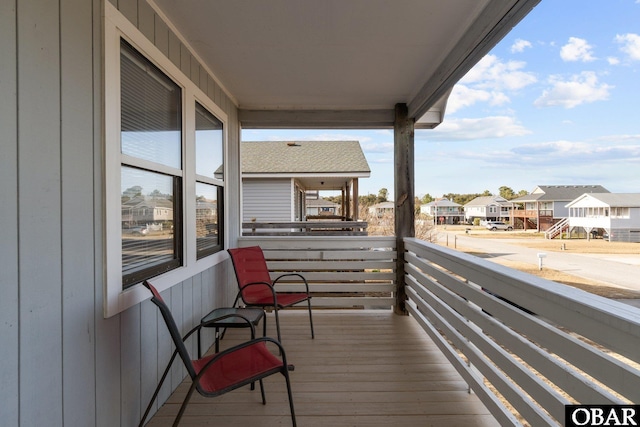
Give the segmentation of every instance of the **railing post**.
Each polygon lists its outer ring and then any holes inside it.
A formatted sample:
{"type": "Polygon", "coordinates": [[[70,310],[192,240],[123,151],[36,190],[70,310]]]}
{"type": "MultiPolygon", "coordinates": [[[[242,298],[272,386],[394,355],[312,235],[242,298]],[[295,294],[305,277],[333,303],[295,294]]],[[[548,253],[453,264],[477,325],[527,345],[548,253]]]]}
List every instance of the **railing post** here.
{"type": "Polygon", "coordinates": [[[396,299],[394,310],[396,314],[408,314],[405,305],[406,298],[405,283],[405,272],[404,237],[415,237],[415,210],[414,187],[414,120],[408,116],[408,109],[406,104],[396,104],[395,109],[394,138],[394,163],[395,167],[394,182],[395,210],[395,234],[397,241],[396,288],[396,299]]]}

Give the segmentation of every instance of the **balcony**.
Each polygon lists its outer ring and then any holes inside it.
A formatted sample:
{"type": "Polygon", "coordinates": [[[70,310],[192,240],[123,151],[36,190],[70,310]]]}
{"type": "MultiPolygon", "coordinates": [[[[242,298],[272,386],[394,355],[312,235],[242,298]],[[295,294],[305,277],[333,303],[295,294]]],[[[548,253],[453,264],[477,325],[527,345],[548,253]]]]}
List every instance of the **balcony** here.
{"type": "MultiPolygon", "coordinates": [[[[405,262],[399,264],[395,237],[286,237],[242,237],[240,246],[261,245],[266,252],[272,272],[301,271],[309,278],[314,297],[317,338],[311,341],[303,311],[283,312],[283,343],[296,370],[291,375],[299,425],[365,426],[386,425],[422,426],[427,425],[562,425],[565,404],[627,404],[640,401],[640,309],[516,271],[473,256],[411,238],[402,239],[405,262]],[[409,316],[393,315],[392,305],[405,308],[409,316]],[[398,275],[404,286],[396,287],[398,275]]],[[[197,399],[187,410],[183,425],[201,425],[207,421],[222,425],[288,425],[288,412],[283,382],[276,378],[267,383],[267,406],[260,405],[258,391],[241,390],[218,399],[197,399]]],[[[169,425],[186,388],[183,383],[148,425],[169,425]]],[[[285,286],[292,290],[301,285],[292,281],[285,286]]]]}
{"type": "Polygon", "coordinates": [[[337,220],[333,217],[328,219],[304,221],[282,222],[245,222],[242,224],[243,230],[243,236],[367,236],[367,231],[368,223],[363,221],[353,221],[337,220]]]}

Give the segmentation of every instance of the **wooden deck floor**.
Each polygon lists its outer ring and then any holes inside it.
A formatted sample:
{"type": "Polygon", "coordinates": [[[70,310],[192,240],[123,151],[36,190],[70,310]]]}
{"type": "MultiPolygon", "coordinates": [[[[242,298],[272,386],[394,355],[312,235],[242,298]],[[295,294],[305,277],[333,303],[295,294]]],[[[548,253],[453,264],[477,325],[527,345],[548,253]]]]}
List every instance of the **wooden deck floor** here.
{"type": "MultiPolygon", "coordinates": [[[[282,336],[289,363],[296,365],[291,375],[297,421],[299,427],[386,426],[420,427],[431,426],[497,426],[496,422],[476,396],[468,393],[466,384],[415,321],[411,318],[378,311],[330,311],[315,310],[314,315],[316,338],[311,340],[306,311],[281,311],[282,336]]],[[[181,422],[182,426],[291,426],[284,379],[279,374],[265,380],[267,404],[261,405],[259,389],[252,391],[247,387],[232,392],[220,397],[207,399],[197,395],[193,397],[181,422]]],[[[149,426],[170,426],[188,387],[185,381],[149,422],[149,426]]],[[[246,337],[247,330],[230,330],[222,343],[222,348],[232,345],[236,339],[246,337]]],[[[273,312],[268,317],[269,335],[275,336],[273,312]]]]}

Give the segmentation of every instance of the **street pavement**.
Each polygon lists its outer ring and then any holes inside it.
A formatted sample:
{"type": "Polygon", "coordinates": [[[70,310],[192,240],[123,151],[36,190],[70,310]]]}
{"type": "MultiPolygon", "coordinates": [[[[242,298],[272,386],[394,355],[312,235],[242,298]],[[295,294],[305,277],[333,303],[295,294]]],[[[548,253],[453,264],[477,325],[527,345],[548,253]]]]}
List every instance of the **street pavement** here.
{"type": "MultiPolygon", "coordinates": [[[[576,254],[565,252],[543,252],[512,243],[507,239],[498,239],[476,238],[465,235],[443,231],[438,233],[439,245],[448,242],[449,248],[458,247],[477,250],[486,254],[491,258],[499,258],[511,261],[527,263],[539,266],[539,260],[538,254],[542,252],[546,255],[542,260],[542,269],[547,268],[563,272],[578,277],[599,281],[612,286],[640,291],[640,244],[638,245],[639,253],[634,255],[576,254]]],[[[558,248],[564,241],[558,240],[558,248]]],[[[568,247],[571,241],[565,241],[568,247]]]]}

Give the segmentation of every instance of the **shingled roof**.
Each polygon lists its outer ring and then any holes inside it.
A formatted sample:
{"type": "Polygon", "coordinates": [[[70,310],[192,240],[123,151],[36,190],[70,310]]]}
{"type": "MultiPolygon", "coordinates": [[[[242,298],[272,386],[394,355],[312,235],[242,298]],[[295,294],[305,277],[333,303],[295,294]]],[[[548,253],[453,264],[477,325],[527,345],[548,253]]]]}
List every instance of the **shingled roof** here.
{"type": "Polygon", "coordinates": [[[369,177],[370,169],[360,145],[358,141],[255,141],[253,142],[243,142],[241,146],[242,174],[303,174],[342,173],[352,176],[369,177]]]}
{"type": "Polygon", "coordinates": [[[512,202],[550,201],[571,201],[585,193],[609,193],[609,191],[600,185],[540,185],[534,189],[532,193],[512,200],[512,202]]]}

